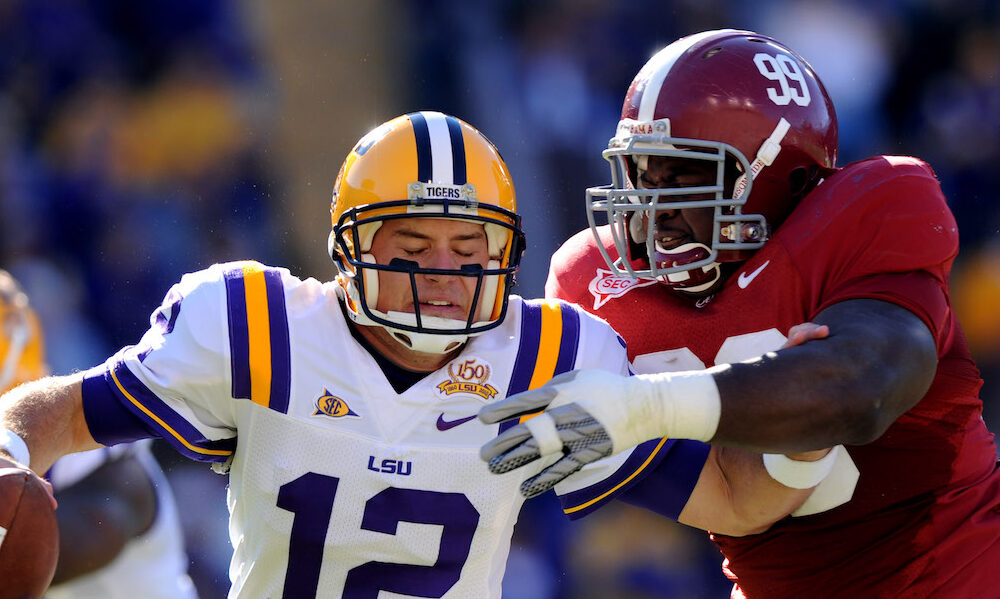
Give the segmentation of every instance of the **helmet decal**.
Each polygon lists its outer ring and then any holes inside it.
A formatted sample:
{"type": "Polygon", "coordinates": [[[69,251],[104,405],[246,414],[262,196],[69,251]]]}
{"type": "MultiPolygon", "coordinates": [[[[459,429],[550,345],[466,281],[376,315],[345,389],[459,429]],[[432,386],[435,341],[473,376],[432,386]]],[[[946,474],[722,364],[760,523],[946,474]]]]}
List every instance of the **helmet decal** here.
{"type": "Polygon", "coordinates": [[[416,144],[417,164],[417,182],[450,183],[463,186],[466,182],[465,146],[459,122],[455,117],[437,113],[413,113],[408,116],[413,126],[416,144]]]}
{"type": "Polygon", "coordinates": [[[645,71],[647,82],[641,90],[641,99],[638,112],[638,121],[650,121],[655,119],[654,114],[662,86],[666,77],[678,59],[694,45],[718,32],[712,31],[706,31],[683,38],[665,48],[653,56],[642,69],[637,77],[642,77],[645,71]]]}

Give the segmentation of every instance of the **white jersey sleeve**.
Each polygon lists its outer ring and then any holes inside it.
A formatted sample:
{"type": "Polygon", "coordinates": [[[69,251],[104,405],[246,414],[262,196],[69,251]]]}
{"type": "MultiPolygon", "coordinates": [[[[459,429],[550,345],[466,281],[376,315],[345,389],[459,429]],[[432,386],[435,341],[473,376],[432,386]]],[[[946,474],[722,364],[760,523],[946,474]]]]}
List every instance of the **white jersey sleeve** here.
{"type": "MultiPolygon", "coordinates": [[[[107,393],[131,411],[153,435],[164,438],[189,458],[212,462],[226,462],[232,454],[238,432],[233,400],[248,399],[266,405],[274,398],[277,403],[288,401],[289,353],[287,326],[284,322],[285,284],[293,286],[297,280],[284,269],[268,268],[254,262],[218,264],[203,271],[188,274],[168,292],[161,306],[151,315],[150,327],[137,345],[124,348],[93,372],[105,379],[107,393]]],[[[100,409],[88,410],[88,421],[98,441],[108,444],[109,439],[101,436],[100,409]]],[[[85,380],[84,395],[89,403],[92,388],[85,380]]]]}

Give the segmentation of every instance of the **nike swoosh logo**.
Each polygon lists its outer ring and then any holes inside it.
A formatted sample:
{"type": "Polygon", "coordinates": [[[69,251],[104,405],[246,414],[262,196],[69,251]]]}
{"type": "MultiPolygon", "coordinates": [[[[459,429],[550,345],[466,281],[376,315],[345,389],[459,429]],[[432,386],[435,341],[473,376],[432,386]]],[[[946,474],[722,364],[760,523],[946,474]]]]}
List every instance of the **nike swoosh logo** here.
{"type": "Polygon", "coordinates": [[[450,421],[446,421],[443,414],[440,414],[436,422],[436,426],[439,431],[445,431],[465,423],[474,419],[476,414],[450,421]]]}
{"type": "Polygon", "coordinates": [[[740,273],[738,280],[738,285],[741,289],[745,289],[769,264],[771,260],[768,260],[754,271],[750,273],[740,273]]]}

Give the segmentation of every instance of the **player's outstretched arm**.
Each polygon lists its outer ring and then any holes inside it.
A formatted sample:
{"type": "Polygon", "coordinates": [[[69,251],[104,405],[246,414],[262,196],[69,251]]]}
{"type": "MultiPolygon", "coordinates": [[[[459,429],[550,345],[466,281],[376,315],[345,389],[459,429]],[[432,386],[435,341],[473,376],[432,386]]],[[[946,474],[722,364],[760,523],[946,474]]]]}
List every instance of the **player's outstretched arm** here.
{"type": "MultiPolygon", "coordinates": [[[[714,446],[711,450],[694,488],[678,518],[682,523],[733,536],[758,533],[792,512],[813,513],[841,504],[850,497],[839,488],[854,488],[849,479],[857,473],[845,455],[823,449],[784,457],[772,455],[769,462],[759,454],[740,449],[714,446]],[[829,490],[823,482],[829,472],[838,472],[829,490]]],[[[562,452],[561,458],[524,483],[520,490],[528,497],[544,492],[583,466],[612,453],[612,442],[605,428],[576,403],[559,407],[548,406],[551,410],[541,417],[528,420],[483,447],[482,454],[493,472],[502,473],[531,462],[547,453],[562,452]]],[[[479,414],[485,422],[544,409],[554,393],[537,393],[538,404],[525,394],[485,409],[479,414]]],[[[826,338],[830,327],[803,322],[790,330],[784,348],[826,338]]],[[[640,485],[629,492],[629,501],[657,512],[664,508],[662,499],[644,491],[640,485]]],[[[612,388],[622,380],[607,373],[591,377],[594,384],[604,381],[612,388]]],[[[613,390],[592,387],[593,395],[613,394],[613,390]]],[[[563,375],[571,379],[582,374],[563,375]]]]}
{"type": "MultiPolygon", "coordinates": [[[[101,447],[92,437],[87,426],[82,405],[81,385],[83,373],[68,376],[48,377],[18,386],[0,397],[0,428],[8,430],[23,439],[30,456],[30,464],[22,464],[41,474],[45,473],[60,455],[101,447]]],[[[0,447],[0,461],[13,457],[10,452],[0,447]]]]}
{"type": "Polygon", "coordinates": [[[879,437],[898,416],[914,405],[928,389],[936,368],[936,345],[928,328],[916,315],[894,304],[868,299],[846,301],[826,309],[814,321],[829,328],[828,338],[782,349],[742,363],[720,365],[703,370],[624,377],[599,370],[574,371],[555,377],[545,385],[483,408],[479,419],[489,423],[547,410],[531,427],[516,425],[483,448],[482,454],[495,472],[507,471],[510,465],[527,463],[532,453],[544,455],[558,451],[593,461],[581,451],[602,442],[602,435],[580,435],[582,425],[600,424],[604,442],[611,440],[607,453],[616,453],[650,439],[664,437],[693,439],[765,453],[790,453],[822,449],[841,444],[865,444],[879,437]]]}
{"type": "MultiPolygon", "coordinates": [[[[776,522],[795,512],[809,499],[815,487],[800,489],[789,487],[778,482],[766,472],[761,454],[735,448],[712,446],[694,489],[676,520],[683,524],[729,536],[744,536],[763,532],[776,522]]],[[[811,462],[824,458],[829,452],[822,450],[798,455],[799,459],[811,462]]],[[[629,500],[655,512],[661,512],[654,497],[643,501],[629,500]]]]}

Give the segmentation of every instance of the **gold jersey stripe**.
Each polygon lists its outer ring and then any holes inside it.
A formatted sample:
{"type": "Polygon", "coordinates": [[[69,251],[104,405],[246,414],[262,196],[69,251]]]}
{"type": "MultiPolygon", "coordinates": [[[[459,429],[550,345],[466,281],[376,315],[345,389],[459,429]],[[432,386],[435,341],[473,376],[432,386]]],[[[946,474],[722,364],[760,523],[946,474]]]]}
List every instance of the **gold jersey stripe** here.
{"type": "Polygon", "coordinates": [[[251,383],[251,401],[265,407],[269,407],[271,380],[271,354],[270,323],[265,278],[262,265],[255,262],[246,264],[243,268],[249,347],[249,363],[251,383]]]}

